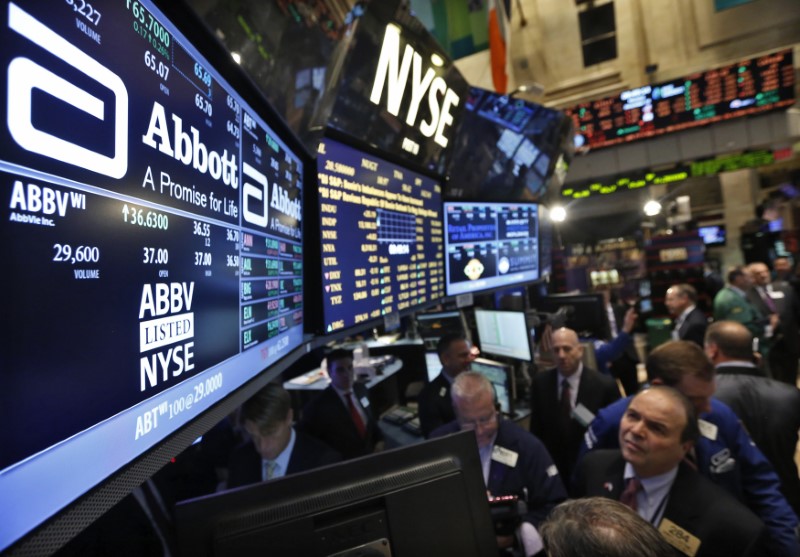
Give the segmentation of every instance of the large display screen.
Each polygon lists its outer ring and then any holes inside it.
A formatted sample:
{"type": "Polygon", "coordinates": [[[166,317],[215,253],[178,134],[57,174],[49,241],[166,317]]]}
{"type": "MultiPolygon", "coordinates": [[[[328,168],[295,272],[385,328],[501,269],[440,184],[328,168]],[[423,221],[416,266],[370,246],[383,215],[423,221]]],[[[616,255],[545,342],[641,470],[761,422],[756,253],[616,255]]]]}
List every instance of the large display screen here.
{"type": "Polygon", "coordinates": [[[441,185],[435,180],[330,139],[320,142],[318,157],[319,206],[320,212],[324,332],[329,333],[430,302],[443,295],[443,241],[441,211],[441,185]]]}
{"type": "Polygon", "coordinates": [[[160,442],[303,342],[301,201],[303,161],[264,119],[266,110],[254,96],[250,105],[221,73],[238,78],[234,64],[216,69],[149,0],[35,2],[2,2],[0,45],[0,179],[3,183],[2,224],[6,330],[2,338],[0,410],[0,482],[0,552],[49,517],[160,442]]]}
{"type": "Polygon", "coordinates": [[[446,252],[446,294],[450,296],[471,292],[508,287],[533,281],[539,279],[539,206],[535,204],[513,203],[470,203],[449,201],[444,203],[446,252]]]}
{"type": "Polygon", "coordinates": [[[572,140],[569,121],[561,112],[516,98],[473,87],[470,90],[448,173],[445,197],[449,199],[459,199],[495,201],[540,200],[545,193],[557,160],[572,140]]]}
{"type": "Polygon", "coordinates": [[[616,96],[578,105],[564,111],[573,121],[576,135],[575,144],[578,149],[596,149],[734,118],[790,106],[795,103],[793,52],[789,49],[763,56],[749,59],[711,70],[652,85],[647,85],[623,92],[616,96]]]}

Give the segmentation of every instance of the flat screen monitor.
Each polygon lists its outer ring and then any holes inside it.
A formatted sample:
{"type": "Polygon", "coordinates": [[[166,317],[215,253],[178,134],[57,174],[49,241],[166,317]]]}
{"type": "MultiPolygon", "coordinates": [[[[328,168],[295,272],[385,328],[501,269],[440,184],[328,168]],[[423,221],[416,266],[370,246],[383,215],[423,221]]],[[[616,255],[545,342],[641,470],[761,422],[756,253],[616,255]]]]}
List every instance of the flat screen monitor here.
{"type": "Polygon", "coordinates": [[[391,555],[395,557],[438,557],[443,554],[476,557],[498,554],[474,432],[459,433],[319,469],[178,504],[176,510],[179,544],[184,555],[218,557],[262,555],[273,557],[325,557],[339,555],[391,555]]]}
{"type": "Polygon", "coordinates": [[[551,315],[551,322],[554,328],[565,327],[571,328],[582,338],[607,339],[610,333],[607,314],[605,308],[602,293],[583,293],[581,294],[554,294],[543,298],[536,303],[536,310],[541,313],[547,313],[551,315]]]}
{"type": "Polygon", "coordinates": [[[571,123],[561,112],[530,102],[478,88],[472,87],[467,98],[448,173],[445,197],[451,199],[498,201],[536,201],[542,198],[559,157],[567,150],[572,141],[571,123]]]}
{"type": "Polygon", "coordinates": [[[462,311],[458,310],[452,311],[442,311],[419,313],[414,314],[418,333],[428,347],[428,344],[434,348],[441,336],[452,334],[466,334],[466,328],[464,315],[462,311]]]}
{"type": "Polygon", "coordinates": [[[0,394],[0,483],[0,553],[89,491],[155,448],[303,342],[303,252],[301,216],[297,209],[303,188],[303,149],[205,29],[171,1],[158,5],[148,0],[48,3],[20,0],[0,5],[0,113],[0,168],[6,196],[1,215],[7,298],[0,361],[4,386],[0,394]]]}
{"type": "Polygon", "coordinates": [[[726,229],[724,225],[715,225],[711,226],[704,226],[698,227],[698,232],[705,245],[710,246],[724,246],[726,243],[726,229]]]}
{"type": "Polygon", "coordinates": [[[509,287],[534,281],[539,278],[539,206],[531,203],[470,203],[449,201],[444,203],[446,266],[446,291],[448,296],[509,287]]]}
{"type": "Polygon", "coordinates": [[[477,358],[471,364],[471,370],[480,373],[489,379],[495,391],[495,396],[501,412],[507,416],[513,416],[513,370],[511,365],[482,358],[477,358]]]}
{"type": "Polygon", "coordinates": [[[475,307],[475,318],[480,347],[481,351],[492,355],[527,361],[531,361],[531,353],[529,335],[525,313],[512,311],[487,310],[475,307]]]}
{"type": "Polygon", "coordinates": [[[327,138],[320,143],[318,155],[318,180],[321,241],[323,331],[327,334],[420,306],[442,297],[444,293],[442,256],[443,251],[440,184],[435,180],[339,142],[327,138]]]}

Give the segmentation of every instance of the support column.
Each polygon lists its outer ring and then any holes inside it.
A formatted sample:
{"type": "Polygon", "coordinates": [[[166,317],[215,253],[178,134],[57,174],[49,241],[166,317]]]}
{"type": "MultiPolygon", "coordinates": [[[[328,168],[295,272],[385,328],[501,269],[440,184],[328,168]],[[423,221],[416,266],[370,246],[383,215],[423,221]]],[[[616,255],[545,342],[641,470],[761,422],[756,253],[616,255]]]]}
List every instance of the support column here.
{"type": "Polygon", "coordinates": [[[719,177],[722,193],[724,221],[727,234],[727,240],[726,245],[722,252],[722,263],[723,277],[726,270],[729,266],[744,264],[744,260],[740,245],[740,229],[742,225],[755,217],[755,207],[758,203],[759,187],[760,183],[758,174],[753,168],[721,173],[719,177]]]}

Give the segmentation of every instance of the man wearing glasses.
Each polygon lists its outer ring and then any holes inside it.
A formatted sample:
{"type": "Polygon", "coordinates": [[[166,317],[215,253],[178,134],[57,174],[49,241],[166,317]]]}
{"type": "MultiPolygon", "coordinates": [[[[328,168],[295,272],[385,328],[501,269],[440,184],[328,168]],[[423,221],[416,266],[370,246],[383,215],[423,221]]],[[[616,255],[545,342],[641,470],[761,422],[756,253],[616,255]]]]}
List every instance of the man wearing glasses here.
{"type": "MultiPolygon", "coordinates": [[[[483,475],[490,498],[516,495],[527,504],[527,510],[521,517],[522,523],[516,533],[527,555],[534,555],[542,549],[542,542],[537,529],[556,505],[567,498],[566,490],[550,455],[540,440],[514,422],[502,420],[495,404],[495,397],[491,383],[480,373],[468,371],[460,374],[455,378],[451,393],[456,420],[438,428],[432,432],[431,437],[437,437],[462,430],[474,430],[483,469],[483,475]]],[[[515,542],[515,536],[497,535],[499,548],[509,547],[515,542]]]]}

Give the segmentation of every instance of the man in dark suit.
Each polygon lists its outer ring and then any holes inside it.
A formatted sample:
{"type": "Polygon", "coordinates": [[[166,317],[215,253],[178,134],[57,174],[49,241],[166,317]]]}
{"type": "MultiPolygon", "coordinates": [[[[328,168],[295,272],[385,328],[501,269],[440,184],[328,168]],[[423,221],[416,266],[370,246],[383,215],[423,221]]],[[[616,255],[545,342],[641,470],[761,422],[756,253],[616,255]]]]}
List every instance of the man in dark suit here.
{"type": "Polygon", "coordinates": [[[449,334],[441,337],[437,344],[437,351],[442,367],[441,373],[423,388],[418,397],[418,407],[421,430],[424,436],[428,437],[432,431],[438,427],[454,420],[455,416],[450,395],[451,385],[457,375],[462,372],[470,369],[470,364],[473,359],[470,344],[462,334],[449,334]]]}
{"type": "Polygon", "coordinates": [[[765,555],[762,545],[766,530],[763,523],[748,509],[729,494],[701,475],[684,461],[700,434],[693,404],[677,390],[664,386],[654,386],[633,397],[621,421],[619,431],[620,450],[604,450],[591,453],[580,463],[578,490],[580,494],[618,499],[632,508],[647,521],[655,525],[664,537],[684,554],[700,557],[716,556],[725,557],[765,555]]]}
{"type": "Polygon", "coordinates": [[[800,297],[800,276],[798,276],[798,271],[800,271],[800,266],[793,270],[791,262],[788,257],[776,257],[773,261],[773,273],[774,277],[773,284],[786,284],[792,288],[796,295],[800,297]]]}
{"type": "Polygon", "coordinates": [[[708,321],[703,311],[697,307],[697,293],[694,287],[688,284],[683,283],[672,286],[666,291],[665,304],[674,322],[672,340],[684,340],[693,342],[702,347],[708,321]]]}
{"type": "Polygon", "coordinates": [[[530,431],[542,441],[552,456],[562,478],[570,479],[585,431],[597,411],[619,399],[620,395],[615,379],[583,366],[582,360],[583,350],[575,331],[567,328],[561,328],[552,333],[552,350],[556,363],[556,368],[540,372],[534,376],[531,387],[531,408],[530,431]]]}
{"type": "Polygon", "coordinates": [[[705,351],[716,367],[717,388],[715,396],[730,406],[743,422],[756,444],[772,464],[780,479],[780,489],[796,513],[800,513],[800,479],[795,461],[795,455],[800,427],[800,391],[796,387],[765,377],[753,362],[752,335],[741,323],[730,321],[719,321],[709,326],[706,334],[705,351]]]}
{"type": "Polygon", "coordinates": [[[375,418],[372,413],[367,388],[363,384],[355,383],[352,351],[341,349],[335,349],[327,356],[327,369],[331,383],[320,395],[310,401],[303,410],[299,428],[324,442],[343,456],[344,460],[371,454],[382,439],[382,435],[375,418]]]}
{"type": "Polygon", "coordinates": [[[775,379],[796,386],[798,362],[800,355],[800,303],[793,289],[786,283],[772,284],[769,269],[765,263],[752,263],[748,268],[754,285],[747,291],[747,297],[751,304],[762,314],[770,317],[770,328],[765,336],[770,338],[766,361],[770,375],[775,379]]]}
{"type": "Polygon", "coordinates": [[[241,409],[240,421],[252,439],[234,448],[229,461],[227,486],[231,488],[273,479],[340,461],[342,457],[325,444],[305,433],[294,430],[290,396],[279,384],[269,384],[244,403],[241,409]]]}
{"type": "MultiPolygon", "coordinates": [[[[474,430],[487,489],[491,497],[517,495],[527,503],[527,512],[521,517],[522,523],[517,532],[523,544],[526,556],[537,554],[542,548],[541,539],[537,529],[554,507],[566,498],[567,494],[557,470],[544,445],[534,436],[513,422],[502,419],[495,406],[494,390],[488,379],[478,372],[467,371],[458,375],[453,384],[451,394],[456,416],[456,420],[438,428],[431,434],[432,438],[463,430],[474,430]]],[[[514,537],[499,533],[497,539],[499,548],[508,547],[514,543],[514,537]]]]}

